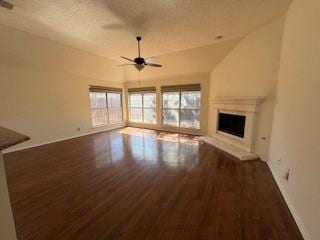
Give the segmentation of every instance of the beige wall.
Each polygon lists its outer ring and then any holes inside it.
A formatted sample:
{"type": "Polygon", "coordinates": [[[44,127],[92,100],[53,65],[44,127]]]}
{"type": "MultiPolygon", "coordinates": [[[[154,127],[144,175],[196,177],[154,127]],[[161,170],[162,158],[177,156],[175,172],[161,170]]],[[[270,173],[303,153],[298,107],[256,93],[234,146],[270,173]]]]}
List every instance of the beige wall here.
{"type": "Polygon", "coordinates": [[[118,63],[102,57],[93,55],[83,51],[64,46],[58,43],[19,31],[0,26],[0,125],[19,131],[31,137],[30,141],[13,148],[13,149],[40,144],[56,140],[75,136],[109,128],[110,127],[92,129],[88,88],[90,84],[123,88],[123,73],[121,68],[115,67],[118,63]],[[76,131],[79,126],[82,131],[76,131]]]}
{"type": "Polygon", "coordinates": [[[15,228],[14,223],[9,197],[7,185],[6,175],[4,166],[4,162],[0,151],[0,233],[1,239],[8,240],[13,240],[17,239],[16,236],[15,228]]]}
{"type": "MultiPolygon", "coordinates": [[[[211,72],[210,89],[210,101],[212,101],[216,96],[221,97],[253,97],[260,96],[266,98],[261,107],[257,124],[257,135],[255,139],[254,152],[258,153],[263,160],[268,160],[269,141],[272,119],[276,83],[278,75],[278,71],[284,18],[280,18],[268,24],[256,31],[243,38],[240,42],[218,66],[211,72]],[[261,139],[265,136],[266,140],[261,139]]],[[[212,102],[210,102],[209,124],[208,132],[211,134],[216,130],[211,128],[214,126],[211,124],[213,116],[212,111],[212,102]]]]}
{"type": "Polygon", "coordinates": [[[119,63],[104,57],[99,56],[61,44],[60,43],[43,38],[21,31],[10,28],[0,25],[0,64],[21,65],[26,65],[43,69],[41,70],[53,71],[61,73],[70,74],[81,77],[103,81],[122,82],[124,81],[124,73],[123,69],[117,66],[119,63]]]}
{"type": "MultiPolygon", "coordinates": [[[[208,113],[209,83],[209,74],[197,74],[195,75],[190,75],[182,77],[178,77],[161,79],[147,80],[143,80],[139,82],[128,82],[124,84],[126,88],[144,87],[155,86],[157,93],[157,124],[153,125],[140,124],[134,123],[127,123],[131,126],[137,126],[150,128],[155,129],[173,130],[183,132],[201,134],[206,134],[208,125],[207,121],[208,117],[208,113]],[[178,129],[170,128],[162,126],[161,121],[161,86],[169,85],[188,84],[192,84],[195,83],[201,83],[201,106],[200,115],[201,113],[200,119],[201,117],[200,131],[194,130],[182,129],[178,129]]],[[[126,96],[126,101],[128,101],[128,96],[126,96]]]]}
{"type": "Polygon", "coordinates": [[[320,96],[319,92],[320,86],[320,38],[319,23],[320,1],[314,0],[305,0],[303,1],[294,1],[289,9],[286,18],[277,91],[277,103],[275,107],[274,118],[270,150],[270,159],[273,167],[276,171],[293,205],[305,228],[305,235],[310,235],[310,239],[316,240],[320,240],[320,230],[319,226],[320,212],[320,189],[319,185],[320,181],[320,143],[319,139],[320,133],[320,96]],[[290,169],[290,177],[288,182],[284,180],[283,175],[286,169],[290,169]]]}
{"type": "Polygon", "coordinates": [[[122,87],[122,83],[116,83],[85,78],[33,68],[26,66],[15,66],[0,64],[1,81],[0,96],[1,100],[0,105],[1,112],[0,125],[10,128],[23,133],[31,137],[31,140],[16,147],[13,149],[44,143],[62,138],[66,138],[94,131],[101,130],[107,128],[92,128],[88,87],[91,84],[116,87],[122,87]],[[79,126],[82,131],[76,131],[79,126]]]}

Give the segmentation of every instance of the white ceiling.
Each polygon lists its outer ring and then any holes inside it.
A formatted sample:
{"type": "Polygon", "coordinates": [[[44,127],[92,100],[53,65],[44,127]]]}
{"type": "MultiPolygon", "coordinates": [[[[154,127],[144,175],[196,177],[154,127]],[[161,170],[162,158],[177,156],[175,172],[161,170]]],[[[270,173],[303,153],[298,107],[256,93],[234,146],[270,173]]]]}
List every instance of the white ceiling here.
{"type": "Polygon", "coordinates": [[[120,61],[119,55],[131,57],[136,57],[136,43],[135,36],[140,33],[143,37],[142,48],[142,56],[157,56],[220,42],[214,38],[219,35],[225,36],[223,40],[227,40],[241,37],[265,23],[276,17],[283,15],[292,0],[62,0],[6,0],[16,5],[12,11],[0,8],[0,24],[9,26],[60,42],[65,44],[120,61]]]}

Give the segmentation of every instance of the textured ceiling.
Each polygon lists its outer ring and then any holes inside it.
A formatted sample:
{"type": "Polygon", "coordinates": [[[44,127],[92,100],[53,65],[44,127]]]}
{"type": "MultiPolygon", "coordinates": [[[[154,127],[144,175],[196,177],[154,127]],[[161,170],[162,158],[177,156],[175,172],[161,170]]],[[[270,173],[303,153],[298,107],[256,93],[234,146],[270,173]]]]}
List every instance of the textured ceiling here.
{"type": "Polygon", "coordinates": [[[238,38],[219,43],[172,53],[159,56],[153,62],[158,62],[163,64],[163,68],[157,68],[145,67],[140,73],[132,66],[124,67],[125,73],[125,80],[127,81],[163,79],[172,77],[176,77],[210,72],[239,42],[241,40],[238,38]]]}
{"type": "Polygon", "coordinates": [[[136,56],[136,47],[135,36],[140,33],[143,37],[142,52],[143,56],[157,56],[216,43],[216,36],[221,35],[225,36],[223,41],[240,37],[255,29],[259,26],[284,13],[292,0],[121,0],[65,0],[61,1],[55,0],[7,0],[15,5],[12,11],[0,8],[0,24],[6,25],[44,37],[84,50],[118,60],[120,55],[131,57],[136,56]]]}

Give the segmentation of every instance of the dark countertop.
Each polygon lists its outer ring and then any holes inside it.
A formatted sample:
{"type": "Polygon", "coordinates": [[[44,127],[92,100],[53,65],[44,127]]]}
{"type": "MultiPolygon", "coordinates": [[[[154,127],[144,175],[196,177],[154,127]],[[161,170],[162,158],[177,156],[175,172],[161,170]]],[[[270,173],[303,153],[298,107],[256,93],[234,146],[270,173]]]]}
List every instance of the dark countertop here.
{"type": "Polygon", "coordinates": [[[28,140],[30,139],[28,136],[21,134],[6,128],[0,126],[0,151],[2,150],[10,147],[28,140]]]}

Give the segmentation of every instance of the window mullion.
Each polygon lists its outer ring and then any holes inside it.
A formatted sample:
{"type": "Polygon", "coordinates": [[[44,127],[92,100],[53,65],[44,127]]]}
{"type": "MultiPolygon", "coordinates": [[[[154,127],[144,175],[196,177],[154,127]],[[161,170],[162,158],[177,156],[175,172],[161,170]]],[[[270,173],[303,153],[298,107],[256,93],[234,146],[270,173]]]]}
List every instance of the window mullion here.
{"type": "Polygon", "coordinates": [[[144,124],[144,93],[141,93],[142,97],[142,121],[144,124]]]}
{"type": "Polygon", "coordinates": [[[179,127],[181,127],[181,91],[179,91],[179,127]]]}
{"type": "Polygon", "coordinates": [[[161,95],[160,99],[161,97],[160,102],[161,100],[161,128],[164,124],[164,120],[163,118],[164,116],[164,112],[163,114],[164,111],[163,100],[164,102],[163,97],[163,92],[160,93],[161,95]]]}
{"type": "Polygon", "coordinates": [[[106,91],[106,102],[107,116],[107,124],[110,124],[109,119],[109,113],[108,100],[108,94],[106,91]]]}

